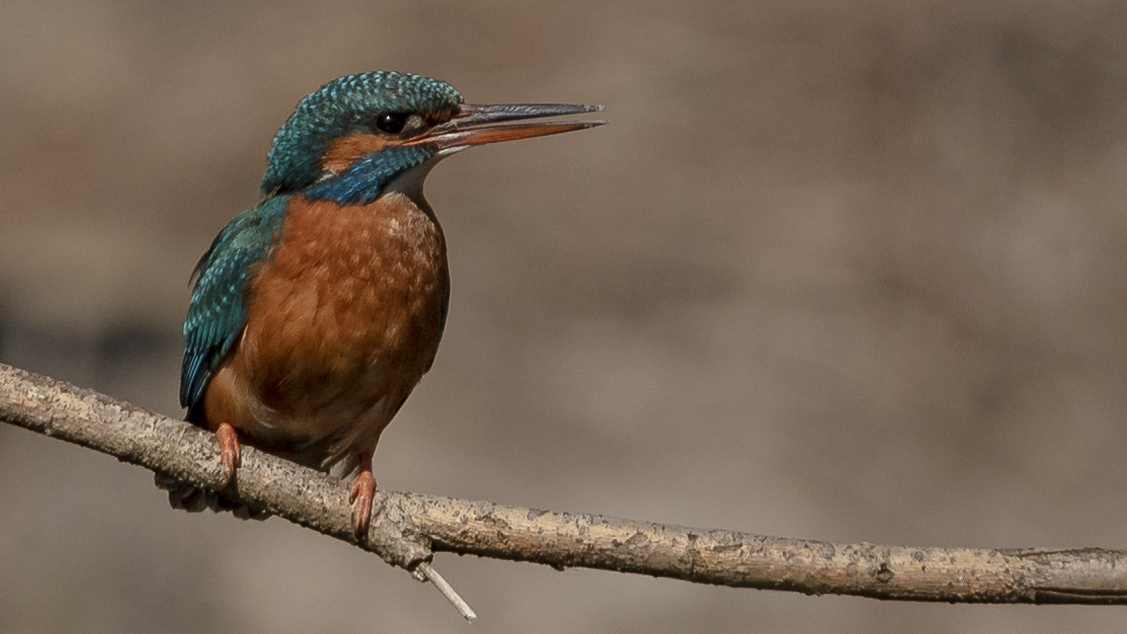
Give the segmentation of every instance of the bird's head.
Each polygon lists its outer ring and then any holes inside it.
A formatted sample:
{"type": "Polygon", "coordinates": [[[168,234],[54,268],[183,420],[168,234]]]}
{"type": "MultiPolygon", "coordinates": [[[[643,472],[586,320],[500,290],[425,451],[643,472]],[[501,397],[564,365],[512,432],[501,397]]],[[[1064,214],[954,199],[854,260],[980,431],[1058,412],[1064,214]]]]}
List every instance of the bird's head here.
{"type": "Polygon", "coordinates": [[[600,106],[541,104],[466,105],[460,93],[447,83],[418,75],[388,71],[349,75],[330,82],[303,99],[275,136],[260,190],[265,195],[300,193],[312,198],[333,200],[343,205],[372,202],[403,175],[470,146],[546,135],[594,127],[602,121],[541,123],[528,120],[600,110],[600,106]]]}

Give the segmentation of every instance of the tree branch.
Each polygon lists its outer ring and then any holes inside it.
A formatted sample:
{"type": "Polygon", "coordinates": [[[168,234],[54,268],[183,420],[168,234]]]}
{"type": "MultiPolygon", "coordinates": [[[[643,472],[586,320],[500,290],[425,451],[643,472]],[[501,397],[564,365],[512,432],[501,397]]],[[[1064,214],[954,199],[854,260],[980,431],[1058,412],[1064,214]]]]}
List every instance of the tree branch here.
{"type": "MultiPolygon", "coordinates": [[[[718,585],[900,600],[987,603],[1127,604],[1127,552],[1092,548],[1062,549],[989,549],[885,546],[792,539],[541,510],[410,493],[378,492],[372,528],[360,547],[380,555],[387,562],[426,577],[433,550],[552,565],[556,568],[582,567],[650,575],[718,585]]],[[[0,420],[92,449],[199,486],[214,488],[221,479],[215,436],[184,422],[159,415],[98,393],[0,364],[0,420]]],[[[246,447],[237,479],[224,494],[316,531],[352,543],[348,490],[340,480],[246,447]]]]}

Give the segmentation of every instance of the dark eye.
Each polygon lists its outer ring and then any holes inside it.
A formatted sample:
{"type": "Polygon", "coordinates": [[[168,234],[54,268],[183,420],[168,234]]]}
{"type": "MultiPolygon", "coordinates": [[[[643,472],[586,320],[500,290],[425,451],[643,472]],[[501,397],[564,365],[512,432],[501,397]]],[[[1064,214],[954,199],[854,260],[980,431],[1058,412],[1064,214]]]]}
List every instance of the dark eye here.
{"type": "Polygon", "coordinates": [[[383,132],[391,134],[398,134],[403,130],[408,120],[409,115],[405,113],[382,113],[376,116],[375,124],[376,128],[383,132]]]}

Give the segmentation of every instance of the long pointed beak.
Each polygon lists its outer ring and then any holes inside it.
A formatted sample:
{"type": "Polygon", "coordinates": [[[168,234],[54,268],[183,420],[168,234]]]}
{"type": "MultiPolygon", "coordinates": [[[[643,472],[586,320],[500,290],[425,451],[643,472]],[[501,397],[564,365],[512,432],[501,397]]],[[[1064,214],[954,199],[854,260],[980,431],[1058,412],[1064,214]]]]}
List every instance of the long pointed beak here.
{"type": "Polygon", "coordinates": [[[559,104],[513,104],[479,105],[463,104],[451,120],[430,129],[421,135],[408,141],[405,145],[429,145],[438,149],[439,155],[447,155],[475,145],[530,138],[596,127],[607,123],[600,120],[544,123],[528,121],[533,119],[589,113],[603,110],[603,106],[559,104]]]}

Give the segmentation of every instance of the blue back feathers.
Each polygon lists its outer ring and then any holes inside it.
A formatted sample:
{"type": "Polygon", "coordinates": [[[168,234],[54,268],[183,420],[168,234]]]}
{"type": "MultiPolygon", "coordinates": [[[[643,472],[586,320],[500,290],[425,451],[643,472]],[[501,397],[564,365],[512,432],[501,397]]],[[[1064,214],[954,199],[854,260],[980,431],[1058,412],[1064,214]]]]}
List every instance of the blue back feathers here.
{"type": "Polygon", "coordinates": [[[270,256],[275,243],[274,236],[284,219],[290,196],[275,196],[241,213],[220,232],[199,262],[193,275],[195,285],[183,330],[186,340],[181,378],[180,397],[181,405],[189,408],[189,420],[196,418],[194,410],[199,404],[205,387],[219,361],[228,353],[241,332],[246,311],[245,292],[254,274],[254,265],[270,256]]]}
{"type": "Polygon", "coordinates": [[[196,267],[194,289],[184,327],[186,341],[180,385],[180,403],[189,409],[188,420],[200,421],[203,392],[210,378],[242,332],[246,313],[247,291],[257,271],[256,265],[272,256],[291,196],[299,194],[312,198],[332,200],[342,205],[372,203],[391,179],[433,157],[435,150],[420,146],[391,146],[357,161],[347,171],[323,181],[320,160],[332,139],[368,129],[379,113],[450,114],[462,103],[462,97],[451,85],[430,78],[399,72],[383,71],[347,76],[331,81],[302,100],[274,138],[260,192],[266,197],[260,204],[241,213],[220,232],[196,267]]]}

